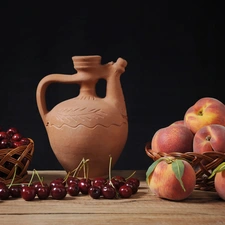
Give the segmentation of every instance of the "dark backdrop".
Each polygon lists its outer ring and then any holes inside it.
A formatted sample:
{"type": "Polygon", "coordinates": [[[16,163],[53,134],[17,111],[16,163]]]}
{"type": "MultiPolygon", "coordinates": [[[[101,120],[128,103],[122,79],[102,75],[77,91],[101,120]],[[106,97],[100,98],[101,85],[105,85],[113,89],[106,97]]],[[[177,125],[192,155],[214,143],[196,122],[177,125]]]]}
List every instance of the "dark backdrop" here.
{"type": "MultiPolygon", "coordinates": [[[[50,147],[45,129],[36,106],[36,88],[40,80],[45,76],[52,73],[73,74],[74,70],[71,57],[77,55],[88,55],[97,54],[102,56],[102,63],[116,61],[119,56],[129,61],[126,71],[121,77],[121,81],[127,106],[129,127],[129,134],[127,143],[120,158],[115,167],[117,169],[146,169],[152,161],[145,155],[144,147],[146,142],[151,140],[152,136],[158,129],[183,118],[185,111],[200,98],[207,96],[214,97],[225,103],[224,84],[224,32],[222,7],[211,1],[198,1],[194,3],[179,1],[170,1],[162,0],[148,3],[127,1],[106,1],[99,4],[94,1],[80,1],[51,2],[47,1],[42,5],[35,3],[22,3],[18,1],[9,3],[5,1],[1,2],[1,18],[0,75],[0,94],[1,98],[0,125],[5,129],[11,126],[19,128],[23,135],[33,138],[35,142],[35,152],[31,168],[42,169],[61,169],[50,147]]],[[[62,100],[74,97],[77,92],[76,87],[59,85],[50,85],[47,94],[47,101],[50,108],[62,100]]]]}

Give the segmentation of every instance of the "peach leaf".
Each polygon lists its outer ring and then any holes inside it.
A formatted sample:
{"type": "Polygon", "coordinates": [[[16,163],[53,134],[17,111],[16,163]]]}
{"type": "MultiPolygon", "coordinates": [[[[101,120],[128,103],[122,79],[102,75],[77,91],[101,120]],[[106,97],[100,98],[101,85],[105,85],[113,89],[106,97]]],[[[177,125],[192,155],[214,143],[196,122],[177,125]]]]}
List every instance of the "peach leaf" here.
{"type": "Polygon", "coordinates": [[[212,174],[207,178],[210,179],[214,176],[217,174],[215,173],[221,172],[225,170],[225,162],[222,163],[215,168],[212,172],[212,174]]]}
{"type": "Polygon", "coordinates": [[[184,164],[182,160],[176,159],[178,160],[174,160],[172,163],[172,169],[175,175],[181,186],[184,191],[186,191],[186,190],[183,184],[182,178],[184,171],[184,164]]]}
{"type": "Polygon", "coordinates": [[[146,180],[147,182],[150,175],[151,175],[158,163],[166,159],[162,157],[158,159],[151,164],[148,169],[146,173],[146,180]]]}

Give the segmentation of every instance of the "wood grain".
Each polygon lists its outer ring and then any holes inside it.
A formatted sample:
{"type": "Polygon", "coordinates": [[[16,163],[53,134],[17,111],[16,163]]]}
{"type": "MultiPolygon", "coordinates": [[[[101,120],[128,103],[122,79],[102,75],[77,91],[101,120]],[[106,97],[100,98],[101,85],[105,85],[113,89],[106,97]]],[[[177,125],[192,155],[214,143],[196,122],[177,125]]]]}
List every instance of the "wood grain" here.
{"type": "MultiPolygon", "coordinates": [[[[148,224],[180,224],[202,224],[206,225],[211,224],[217,225],[221,224],[225,224],[225,201],[221,200],[215,192],[194,191],[190,197],[184,201],[176,202],[161,199],[153,195],[149,190],[146,184],[144,171],[137,171],[136,175],[141,179],[141,184],[137,193],[128,199],[115,199],[111,200],[105,199],[100,199],[96,200],[87,195],[81,195],[74,197],[67,195],[65,199],[61,200],[55,200],[50,198],[47,200],[38,200],[37,198],[33,201],[26,201],[22,199],[11,199],[0,202],[0,224],[8,225],[15,224],[19,225],[34,224],[39,224],[43,225],[48,224],[99,224],[148,224]]],[[[39,171],[40,175],[48,182],[58,177],[65,175],[64,171],[39,171]]],[[[115,171],[112,173],[119,175],[123,174],[125,176],[130,174],[134,171],[115,171]]]]}

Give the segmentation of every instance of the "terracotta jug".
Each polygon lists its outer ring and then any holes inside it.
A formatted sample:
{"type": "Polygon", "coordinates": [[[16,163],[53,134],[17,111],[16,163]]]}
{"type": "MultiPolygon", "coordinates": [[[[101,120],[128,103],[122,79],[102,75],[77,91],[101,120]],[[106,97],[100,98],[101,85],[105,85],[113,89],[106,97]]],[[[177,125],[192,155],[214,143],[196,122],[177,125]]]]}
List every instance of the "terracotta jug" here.
{"type": "MultiPolygon", "coordinates": [[[[126,59],[118,58],[116,62],[110,62],[106,64],[101,64],[101,56],[94,55],[92,56],[76,56],[72,57],[74,67],[77,73],[71,75],[59,74],[51,74],[44,77],[37,86],[36,95],[37,104],[40,115],[46,128],[51,148],[62,167],[68,172],[74,170],[83,159],[89,159],[88,168],[88,177],[107,176],[109,168],[109,156],[112,155],[112,169],[120,156],[126,143],[128,134],[128,123],[126,106],[120,80],[121,74],[125,72],[125,68],[127,65],[126,59]],[[55,106],[49,111],[47,109],[45,96],[47,87],[53,82],[58,82],[67,84],[72,83],[78,84],[80,88],[78,96],[64,101],[55,106]],[[105,97],[99,97],[96,93],[96,85],[99,79],[106,79],[106,93],[105,97]]],[[[84,176],[82,169],[79,176],[84,176]]]]}

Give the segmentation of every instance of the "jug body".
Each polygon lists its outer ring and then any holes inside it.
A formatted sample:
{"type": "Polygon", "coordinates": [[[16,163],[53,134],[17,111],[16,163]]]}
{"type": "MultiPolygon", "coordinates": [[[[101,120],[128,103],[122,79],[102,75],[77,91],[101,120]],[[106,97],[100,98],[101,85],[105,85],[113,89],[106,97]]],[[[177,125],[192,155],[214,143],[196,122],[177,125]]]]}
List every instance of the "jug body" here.
{"type": "MultiPolygon", "coordinates": [[[[123,150],[127,140],[128,134],[128,122],[126,108],[122,89],[120,83],[120,76],[126,65],[126,61],[122,59],[118,59],[116,63],[109,63],[105,65],[100,64],[101,57],[97,56],[73,57],[74,66],[78,73],[72,75],[54,74],[48,75],[41,80],[37,88],[37,105],[47,132],[50,145],[58,161],[67,172],[74,170],[83,159],[89,159],[88,166],[88,177],[107,176],[109,167],[109,156],[112,156],[112,167],[114,166],[123,150]],[[49,111],[47,110],[46,105],[45,93],[48,86],[53,82],[72,83],[76,83],[80,85],[80,91],[78,96],[64,101],[58,104],[49,111]],[[96,95],[96,83],[102,78],[106,80],[107,84],[105,97],[101,98],[96,95]]],[[[82,169],[79,176],[84,176],[82,169]]]]}

